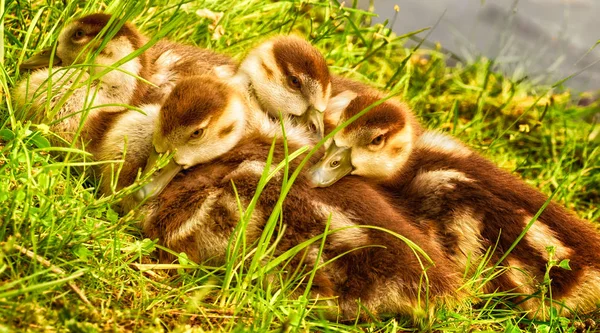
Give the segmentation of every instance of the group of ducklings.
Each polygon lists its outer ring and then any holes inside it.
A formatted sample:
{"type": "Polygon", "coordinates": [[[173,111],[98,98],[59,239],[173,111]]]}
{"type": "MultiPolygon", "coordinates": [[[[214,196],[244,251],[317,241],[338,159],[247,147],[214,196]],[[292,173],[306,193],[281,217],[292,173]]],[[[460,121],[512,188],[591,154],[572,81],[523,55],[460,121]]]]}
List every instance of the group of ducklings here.
{"type": "MultiPolygon", "coordinates": [[[[549,300],[540,296],[549,261],[569,260],[570,270],[555,267],[550,270],[552,300],[561,313],[594,311],[600,299],[600,235],[592,225],[551,201],[532,224],[533,219],[547,202],[547,197],[448,135],[424,129],[407,106],[393,98],[376,105],[386,95],[369,86],[330,74],[323,55],[302,37],[276,36],[255,47],[238,65],[229,57],[203,49],[162,40],[139,53],[149,40],[132,25],[107,14],[91,14],[74,21],[61,30],[55,51],[45,51],[20,65],[24,69],[38,69],[14,88],[16,104],[37,122],[52,122],[52,130],[68,142],[76,140],[99,161],[125,160],[121,163],[99,164],[100,193],[106,196],[137,182],[142,174],[155,171],[159,155],[172,153],[173,157],[146,185],[120,203],[121,212],[138,210],[144,235],[197,262],[224,263],[233,232],[241,218],[237,197],[245,208],[254,196],[275,139],[272,168],[286,158],[281,120],[290,153],[316,141],[369,106],[373,108],[325,141],[326,148],[297,179],[282,204],[283,227],[277,249],[284,252],[330,229],[322,254],[316,241],[297,255],[293,264],[318,268],[311,291],[314,296],[336,300],[335,314],[345,319],[383,314],[419,315],[441,303],[455,301],[471,294],[463,285],[477,270],[484,281],[480,292],[499,291],[514,294],[513,302],[534,317],[541,316],[542,303],[549,300]],[[101,36],[108,31],[115,33],[103,46],[101,36]],[[134,105],[143,111],[124,109],[123,104],[134,105]],[[413,249],[413,244],[423,250],[426,256],[413,249]],[[512,247],[528,226],[523,238],[512,247]],[[93,66],[74,66],[88,62],[93,66]]],[[[278,171],[264,187],[244,233],[249,243],[257,240],[282,193],[283,173],[278,171]]],[[[161,262],[176,260],[170,253],[160,252],[161,262]]],[[[289,161],[292,168],[300,166],[299,158],[289,161]]]]}

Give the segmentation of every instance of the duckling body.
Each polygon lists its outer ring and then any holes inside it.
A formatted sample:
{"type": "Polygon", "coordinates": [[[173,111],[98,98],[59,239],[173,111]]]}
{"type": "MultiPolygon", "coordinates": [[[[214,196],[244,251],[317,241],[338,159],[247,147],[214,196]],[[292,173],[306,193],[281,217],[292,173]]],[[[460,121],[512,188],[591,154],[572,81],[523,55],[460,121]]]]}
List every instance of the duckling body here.
{"type": "MultiPolygon", "coordinates": [[[[161,244],[177,252],[185,252],[194,262],[208,261],[212,264],[224,264],[229,240],[240,218],[232,181],[245,207],[255,194],[271,142],[270,138],[258,138],[242,142],[228,153],[210,163],[198,165],[177,175],[156,199],[151,200],[142,228],[147,237],[160,240],[161,244]]],[[[424,306],[417,301],[417,293],[426,300],[425,289],[418,288],[422,273],[421,266],[411,249],[401,240],[385,232],[372,229],[343,229],[329,236],[321,261],[325,262],[347,251],[352,251],[319,271],[315,291],[322,296],[337,296],[343,319],[353,318],[358,314],[357,299],[373,314],[386,313],[412,315],[424,306]]],[[[387,203],[375,189],[355,178],[349,178],[323,191],[311,189],[303,178],[295,183],[283,204],[282,214],[286,228],[278,247],[278,254],[324,232],[328,217],[332,214],[330,230],[359,225],[375,226],[389,229],[412,240],[432,258],[436,265],[427,270],[430,300],[434,304],[453,296],[459,285],[459,277],[451,262],[447,261],[436,243],[432,242],[387,203]],[[352,195],[339,197],[345,191],[360,191],[364,196],[359,197],[352,195]]],[[[268,217],[280,195],[282,178],[280,174],[263,190],[245,235],[249,244],[259,238],[268,217]]],[[[306,249],[309,255],[305,263],[309,269],[313,266],[318,246],[313,244],[306,249]]],[[[282,146],[278,144],[274,163],[284,159],[282,146]]],[[[161,261],[170,262],[174,259],[164,252],[161,261]]],[[[288,147],[293,151],[296,147],[288,147]]]]}
{"type": "MultiPolygon", "coordinates": [[[[84,136],[95,138],[86,146],[86,150],[93,154],[95,161],[108,161],[98,166],[99,188],[101,194],[109,195],[128,186],[133,184],[137,177],[140,169],[144,168],[152,149],[152,135],[158,116],[160,108],[160,104],[150,104],[139,107],[144,112],[128,111],[96,114],[91,116],[89,121],[95,125],[85,128],[84,136]],[[120,161],[124,161],[120,163],[107,163],[111,161],[120,161]],[[97,131],[96,134],[90,131],[97,131]]],[[[121,212],[126,212],[134,207],[135,203],[125,199],[120,206],[121,212]]]]}
{"type": "MultiPolygon", "coordinates": [[[[351,251],[317,271],[315,292],[322,296],[337,296],[342,317],[347,319],[359,316],[358,299],[371,313],[413,314],[423,309],[425,303],[419,303],[418,298],[436,303],[442,299],[453,297],[458,287],[459,277],[451,262],[444,257],[439,246],[406,221],[404,215],[387,202],[386,198],[373,187],[355,178],[348,178],[331,188],[320,190],[311,188],[306,177],[300,175],[283,203],[282,217],[286,225],[277,248],[279,254],[324,232],[331,213],[330,230],[344,228],[328,236],[321,264],[347,251],[351,251]],[[405,242],[384,231],[366,228],[351,228],[358,225],[387,228],[410,239],[422,248],[436,263],[427,270],[429,294],[425,296],[426,287],[422,282],[422,268],[418,258],[405,242]],[[364,197],[350,195],[340,198],[339,193],[348,193],[351,189],[360,191],[364,197]]],[[[231,103],[236,99],[226,98],[221,107],[189,110],[193,105],[214,104],[209,100],[216,94],[199,94],[198,90],[190,91],[185,86],[196,86],[203,83],[184,81],[179,82],[161,110],[160,125],[155,132],[154,142],[157,149],[173,149],[203,156],[201,161],[192,156],[174,156],[174,160],[185,168],[157,194],[149,196],[142,212],[142,229],[147,236],[176,252],[184,252],[194,261],[222,264],[226,257],[229,241],[240,218],[236,196],[245,207],[254,197],[274,136],[261,130],[245,131],[239,137],[234,128],[242,127],[249,118],[229,117],[248,105],[231,103]],[[231,141],[224,137],[217,139],[230,145],[227,150],[211,146],[216,139],[211,132],[233,137],[231,141]],[[196,150],[181,140],[183,133],[190,133],[198,141],[196,150]],[[176,104],[182,109],[172,109],[168,100],[179,93],[187,99],[176,104]],[[233,126],[223,119],[238,120],[233,126]],[[187,164],[181,161],[200,161],[187,164]]],[[[258,239],[281,194],[283,175],[280,170],[263,190],[245,233],[248,244],[258,239]]],[[[308,270],[315,265],[319,245],[313,244],[305,249],[306,259],[302,260],[304,251],[291,262],[295,265],[307,265],[308,270]]],[[[287,134],[290,153],[300,148],[303,138],[295,138],[297,132],[291,129],[287,134]]],[[[274,149],[273,166],[285,159],[285,151],[279,139],[274,149]]],[[[160,261],[169,262],[175,258],[163,251],[160,261]]],[[[298,159],[290,162],[291,171],[299,165],[298,159]]],[[[190,80],[203,80],[209,84],[210,78],[198,77],[190,80]]]]}
{"type": "MultiPolygon", "coordinates": [[[[552,268],[550,274],[553,300],[563,302],[570,309],[586,312],[594,309],[600,298],[600,235],[588,222],[579,219],[554,202],[549,204],[516,247],[509,253],[509,249],[547,200],[546,196],[514,176],[509,174],[453,138],[433,131],[420,132],[412,129],[410,110],[393,102],[385,102],[372,110],[336,135],[325,157],[311,171],[314,185],[326,186],[348,173],[369,179],[392,198],[396,205],[410,208],[406,213],[419,228],[445,246],[445,252],[464,271],[474,271],[482,257],[490,247],[494,250],[491,260],[485,264],[491,268],[506,254],[501,266],[510,267],[484,287],[488,292],[496,290],[530,294],[536,293],[543,281],[549,259],[558,260],[569,259],[572,270],[552,268]],[[549,258],[547,246],[555,246],[554,258],[549,258]],[[338,165],[340,161],[346,161],[344,172],[338,165]]],[[[346,104],[332,98],[332,103],[338,108],[331,113],[341,122],[351,117],[376,101],[378,95],[365,94],[346,99],[346,104]]],[[[540,316],[540,300],[534,297],[527,299],[517,299],[523,308],[531,311],[532,316],[540,316]]]]}
{"type": "MultiPolygon", "coordinates": [[[[468,256],[479,257],[490,247],[496,249],[489,264],[495,264],[505,254],[549,198],[447,135],[435,132],[426,132],[417,142],[406,172],[382,186],[386,192],[402,193],[402,204],[413,208],[420,221],[433,225],[436,235],[446,246],[446,250],[455,255],[461,252],[466,267],[468,256]]],[[[580,219],[555,202],[550,202],[520,241],[501,265],[509,267],[506,273],[496,278],[485,290],[512,290],[525,294],[535,294],[543,281],[549,260],[569,260],[571,270],[554,267],[550,271],[552,298],[567,305],[560,311],[566,314],[570,310],[586,312],[596,309],[600,296],[600,234],[589,222],[580,219]],[[547,249],[551,246],[555,247],[555,253],[551,259],[547,249]]],[[[538,310],[541,302],[537,297],[522,302],[521,307],[533,311],[538,310]]],[[[533,312],[534,317],[541,314],[533,312]]]]}
{"type": "Polygon", "coordinates": [[[345,77],[338,75],[332,75],[331,77],[332,89],[331,96],[336,96],[346,91],[352,91],[358,94],[369,93],[377,93],[377,90],[368,85],[345,77]]]}

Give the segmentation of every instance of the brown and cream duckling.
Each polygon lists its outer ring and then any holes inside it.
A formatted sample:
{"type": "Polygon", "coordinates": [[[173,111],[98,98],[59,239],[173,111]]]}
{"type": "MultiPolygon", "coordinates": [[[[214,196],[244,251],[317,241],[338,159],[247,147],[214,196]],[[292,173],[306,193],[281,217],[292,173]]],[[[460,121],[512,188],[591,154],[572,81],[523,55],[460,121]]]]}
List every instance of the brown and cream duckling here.
{"type": "MultiPolygon", "coordinates": [[[[181,79],[182,83],[173,90],[163,104],[152,104],[140,106],[143,112],[128,111],[111,118],[114,122],[97,127],[107,128],[99,140],[92,144],[95,159],[102,161],[111,161],[123,159],[122,164],[108,163],[100,165],[101,175],[100,192],[105,195],[111,194],[133,184],[145,167],[148,171],[154,168],[160,154],[177,151],[170,163],[154,176],[154,180],[135,195],[142,199],[146,190],[150,191],[158,184],[166,185],[180,170],[206,161],[201,158],[207,149],[212,155],[216,151],[222,152],[231,148],[246,129],[243,124],[247,116],[245,106],[246,101],[243,94],[213,75],[192,76],[181,79]],[[222,127],[225,122],[229,126],[221,133],[214,133],[215,124],[222,127]],[[199,144],[207,137],[215,142],[207,148],[199,144]],[[199,124],[191,120],[207,115],[211,115],[199,124]],[[207,95],[203,99],[194,98],[198,91],[207,95]],[[168,137],[162,137],[166,129],[178,129],[168,133],[168,137]],[[180,113],[183,108],[189,111],[185,116],[180,113]]],[[[126,213],[138,205],[140,200],[131,197],[123,199],[118,208],[122,213],[126,213]]]]}
{"type": "MultiPolygon", "coordinates": [[[[129,111],[114,117],[104,117],[100,119],[111,119],[112,123],[104,125],[95,124],[88,127],[106,129],[99,140],[90,144],[95,158],[100,161],[111,161],[123,159],[123,163],[101,164],[101,193],[107,195],[133,184],[144,168],[143,174],[154,168],[161,154],[176,152],[172,160],[156,175],[151,183],[143,187],[136,195],[140,199],[126,198],[120,205],[121,212],[126,213],[138,204],[148,192],[153,191],[157,185],[164,186],[182,169],[186,169],[196,164],[207,162],[202,157],[208,149],[209,155],[226,151],[236,144],[245,131],[251,130],[253,126],[246,126],[246,118],[257,119],[269,117],[258,109],[253,117],[247,112],[245,95],[234,85],[226,83],[215,74],[206,74],[199,76],[191,76],[180,79],[181,83],[173,90],[162,104],[150,104],[141,106],[142,112],[129,111]],[[227,125],[223,132],[214,133],[215,125],[223,126],[227,125]],[[207,138],[214,143],[209,146],[202,146],[207,138]],[[206,116],[200,123],[193,121],[206,116]],[[198,91],[206,95],[199,99],[198,91]],[[184,116],[183,111],[188,111],[184,116]]],[[[278,123],[270,121],[272,127],[280,127],[278,123]]],[[[304,130],[301,135],[308,137],[308,133],[304,130]]],[[[266,122],[262,121],[261,124],[264,129],[266,122]]]]}
{"type": "MultiPolygon", "coordinates": [[[[555,267],[550,272],[552,296],[555,301],[566,306],[560,311],[575,310],[585,312],[595,309],[600,296],[600,235],[589,222],[580,219],[555,202],[550,202],[522,239],[509,254],[510,248],[548,199],[545,195],[503,170],[453,138],[435,131],[427,131],[419,135],[410,109],[393,101],[387,101],[368,112],[351,125],[336,133],[326,154],[311,170],[312,183],[317,186],[329,186],[349,173],[369,179],[392,197],[396,205],[411,208],[407,212],[414,222],[446,246],[446,251],[463,269],[476,268],[478,259],[491,247],[496,247],[487,267],[495,264],[505,255],[505,260],[500,264],[508,268],[484,287],[486,291],[512,291],[526,295],[536,293],[543,282],[548,260],[570,260],[571,271],[555,267]],[[555,247],[554,257],[550,258],[547,249],[550,245],[555,247]]],[[[357,95],[347,94],[331,100],[332,115],[338,115],[340,124],[380,98],[375,95],[357,95]]],[[[539,296],[533,296],[519,304],[534,316],[541,317],[539,296]]]]}
{"type": "Polygon", "coordinates": [[[240,64],[237,77],[240,82],[248,92],[252,102],[256,103],[261,109],[278,120],[280,111],[284,116],[290,116],[307,125],[319,140],[324,134],[323,115],[331,93],[330,74],[324,57],[318,50],[307,41],[299,37],[291,35],[289,36],[278,36],[264,42],[249,52],[240,64]]]}
{"type": "Polygon", "coordinates": [[[84,110],[90,110],[81,132],[85,148],[98,161],[112,161],[124,159],[124,163],[103,163],[94,168],[100,176],[100,194],[107,195],[134,183],[140,168],[145,166],[152,146],[151,141],[152,133],[160,105],[151,103],[161,103],[168,95],[176,81],[188,75],[211,73],[215,75],[228,70],[232,73],[236,66],[229,57],[201,48],[175,43],[162,39],[148,49],[93,81],[89,82],[89,78],[119,62],[148,43],[149,39],[140,33],[132,24],[120,22],[117,18],[107,14],[98,13],[85,16],[69,24],[60,32],[54,58],[55,68],[49,69],[51,53],[48,49],[22,64],[22,69],[36,69],[27,80],[22,81],[15,89],[15,100],[33,115],[36,122],[49,122],[51,129],[69,143],[73,142],[73,136],[78,130],[84,110]],[[140,106],[142,113],[128,109],[126,105],[140,106]],[[103,38],[112,31],[114,33],[102,48],[103,38]],[[52,79],[52,94],[47,94],[48,79],[52,79]],[[50,103],[52,112],[45,110],[47,98],[51,98],[50,103]],[[89,67],[81,63],[92,63],[89,67]],[[154,86],[145,82],[150,81],[154,86]]]}
{"type": "MultiPolygon", "coordinates": [[[[229,151],[248,135],[260,135],[270,137],[281,137],[281,124],[267,115],[248,100],[243,86],[236,80],[226,80],[213,76],[204,75],[202,76],[191,76],[180,81],[161,107],[152,138],[153,150],[148,160],[147,171],[153,167],[160,154],[173,152],[174,155],[170,163],[154,176],[154,180],[139,191],[138,196],[140,200],[154,192],[158,193],[180,170],[189,168],[195,165],[209,162],[213,159],[229,151]]],[[[311,135],[306,126],[289,122],[284,118],[287,138],[292,144],[303,146],[312,144],[311,135]]]]}
{"type": "MultiPolygon", "coordinates": [[[[292,261],[294,265],[303,264],[312,267],[341,255],[338,259],[318,270],[313,291],[320,296],[336,296],[343,319],[355,318],[360,312],[357,300],[373,315],[386,314],[416,315],[432,308],[441,301],[455,298],[460,279],[454,264],[446,259],[439,246],[407,221],[401,210],[395,208],[372,186],[356,178],[347,178],[326,189],[313,189],[303,175],[296,182],[283,203],[282,217],[285,224],[277,249],[280,253],[324,232],[331,214],[330,230],[338,230],[328,236],[323,255],[317,263],[318,244],[310,245],[292,261]],[[389,233],[371,228],[357,228],[358,224],[385,228],[410,239],[425,251],[434,262],[434,267],[417,254],[402,240],[389,233]],[[364,196],[341,195],[352,190],[360,191],[364,196]],[[424,280],[422,265],[428,268],[424,280]]],[[[164,191],[146,191],[142,227],[144,234],[176,252],[184,252],[192,261],[224,264],[232,235],[241,218],[237,198],[245,208],[255,195],[274,138],[259,130],[247,132],[244,114],[252,113],[243,102],[243,92],[236,92],[212,77],[201,76],[180,80],[161,109],[154,140],[157,151],[175,150],[174,161],[187,168],[164,185],[164,191]]],[[[279,171],[263,189],[244,235],[250,244],[258,239],[281,194],[283,175],[279,171]]],[[[306,138],[291,131],[287,134],[290,153],[301,147],[306,138]]],[[[283,145],[279,140],[274,151],[273,166],[286,158],[283,145]]],[[[161,261],[170,263],[175,257],[162,251],[161,261]]],[[[290,162],[292,171],[299,163],[297,159],[290,162]]],[[[293,273],[295,267],[287,267],[293,273]]]]}

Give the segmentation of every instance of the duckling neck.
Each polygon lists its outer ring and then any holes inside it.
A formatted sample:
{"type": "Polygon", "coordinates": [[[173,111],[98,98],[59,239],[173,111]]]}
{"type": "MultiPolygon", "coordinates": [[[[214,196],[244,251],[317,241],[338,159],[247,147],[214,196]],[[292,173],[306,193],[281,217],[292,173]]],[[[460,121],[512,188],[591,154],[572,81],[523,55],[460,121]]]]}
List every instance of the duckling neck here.
{"type": "Polygon", "coordinates": [[[440,170],[452,169],[451,165],[459,165],[459,161],[470,157],[472,152],[455,139],[445,134],[434,131],[424,131],[417,136],[407,161],[400,170],[396,172],[389,183],[385,183],[384,186],[395,189],[396,192],[406,187],[412,186],[411,184],[421,173],[440,170]]]}
{"type": "Polygon", "coordinates": [[[259,110],[266,115],[269,113],[265,112],[265,108],[258,97],[258,95],[251,80],[247,80],[247,87],[246,91],[249,103],[251,103],[251,105],[254,109],[259,110]]]}
{"type": "Polygon", "coordinates": [[[252,81],[248,75],[244,73],[243,76],[245,81],[244,82],[246,88],[246,92],[249,102],[257,110],[258,110],[267,116],[267,117],[277,123],[279,119],[277,117],[273,116],[268,107],[265,106],[256,90],[252,81]]]}
{"type": "Polygon", "coordinates": [[[408,186],[417,175],[418,171],[419,171],[417,159],[418,159],[414,152],[412,152],[408,159],[390,178],[379,181],[380,186],[389,189],[393,192],[397,192],[401,189],[408,186]]]}
{"type": "MultiPolygon", "coordinates": [[[[246,74],[242,74],[237,78],[244,88],[245,95],[249,113],[246,122],[246,136],[260,135],[272,138],[282,138],[282,126],[280,120],[274,118],[269,114],[265,110],[261,105],[259,99],[250,79],[246,74]]],[[[310,133],[302,126],[296,125],[289,116],[283,115],[283,123],[287,140],[294,145],[302,146],[315,144],[310,133]]]]}
{"type": "Polygon", "coordinates": [[[110,70],[100,78],[101,86],[106,101],[102,101],[107,104],[112,103],[120,104],[124,102],[131,105],[140,105],[149,87],[145,81],[150,79],[152,72],[152,64],[146,51],[142,52],[136,57],[114,68],[115,59],[122,59],[137,51],[146,44],[148,39],[138,34],[137,36],[128,38],[122,37],[111,42],[102,52],[97,58],[96,63],[99,65],[94,68],[94,73],[100,73],[107,70],[110,70]]]}

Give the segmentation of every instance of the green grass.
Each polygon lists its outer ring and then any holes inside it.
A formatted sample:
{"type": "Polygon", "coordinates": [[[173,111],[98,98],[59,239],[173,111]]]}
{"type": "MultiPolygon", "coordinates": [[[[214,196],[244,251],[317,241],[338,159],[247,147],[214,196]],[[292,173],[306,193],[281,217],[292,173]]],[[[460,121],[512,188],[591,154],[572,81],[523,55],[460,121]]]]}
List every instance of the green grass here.
{"type": "MultiPolygon", "coordinates": [[[[537,188],[577,212],[580,217],[596,222],[600,219],[600,138],[588,138],[595,128],[588,120],[600,110],[598,102],[582,108],[576,105],[577,96],[560,86],[535,86],[518,77],[514,79],[495,72],[492,60],[480,58],[474,62],[449,68],[441,51],[410,48],[403,45],[414,32],[398,36],[382,25],[369,26],[372,14],[335,3],[308,3],[296,1],[266,2],[254,0],[199,1],[178,3],[156,0],[141,4],[136,1],[20,1],[0,0],[0,83],[3,100],[0,106],[0,217],[0,331],[172,331],[182,332],[193,328],[199,331],[370,331],[422,330],[405,317],[361,324],[329,322],[319,317],[318,304],[306,296],[291,298],[297,283],[277,274],[279,265],[291,259],[291,252],[276,257],[269,242],[256,249],[240,241],[224,268],[197,265],[180,256],[180,265],[160,267],[176,269],[176,275],[161,269],[147,270],[155,260],[156,242],[144,238],[131,214],[120,218],[110,207],[120,197],[98,198],[94,185],[80,170],[89,166],[89,156],[77,149],[50,146],[45,126],[29,123],[13,105],[10,90],[23,77],[16,66],[34,52],[52,45],[65,21],[86,13],[106,10],[129,18],[148,36],[166,35],[171,40],[213,49],[240,59],[249,48],[270,34],[295,32],[313,40],[326,57],[333,71],[380,88],[398,91],[428,127],[452,133],[507,170],[517,173],[537,188]],[[199,19],[194,12],[201,7],[223,12],[223,36],[214,40],[207,19],[199,19]],[[282,281],[271,285],[262,277],[266,274],[282,281]],[[238,266],[241,256],[246,256],[249,266],[238,266]],[[83,290],[80,297],[71,286],[83,290]]],[[[513,332],[520,331],[574,330],[571,319],[553,317],[547,321],[530,321],[517,311],[503,305],[502,295],[481,295],[482,304],[439,309],[432,321],[430,329],[460,331],[480,330],[513,332]]],[[[272,216],[265,238],[277,227],[278,214],[272,216]]],[[[297,276],[311,277],[312,272],[298,272],[297,276]]],[[[326,237],[310,240],[321,245],[326,237]]],[[[245,216],[237,232],[243,231],[245,216]]],[[[281,165],[289,175],[294,172],[281,165]]]]}

